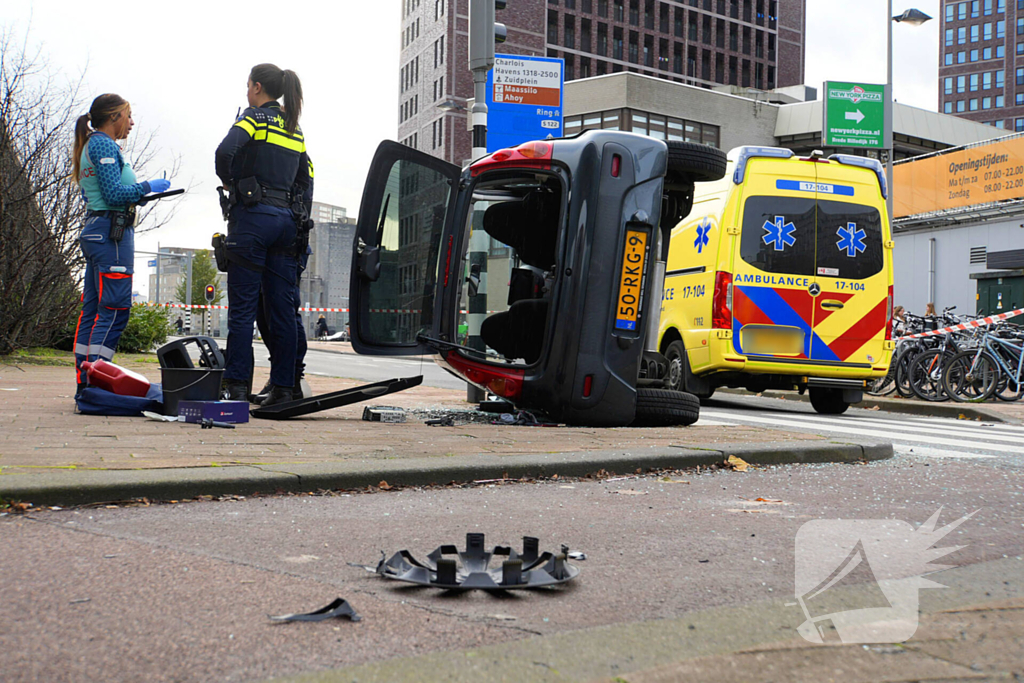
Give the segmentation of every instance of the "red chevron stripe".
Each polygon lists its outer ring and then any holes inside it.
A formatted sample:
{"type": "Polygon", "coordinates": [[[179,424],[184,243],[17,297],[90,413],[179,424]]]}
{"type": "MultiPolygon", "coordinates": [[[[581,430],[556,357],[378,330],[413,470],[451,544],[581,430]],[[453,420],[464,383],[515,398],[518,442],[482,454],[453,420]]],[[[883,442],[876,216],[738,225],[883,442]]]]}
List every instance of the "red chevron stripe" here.
{"type": "Polygon", "coordinates": [[[887,299],[882,299],[874,308],[848,329],[837,337],[829,346],[839,359],[844,361],[885,327],[886,319],[887,299]]]}

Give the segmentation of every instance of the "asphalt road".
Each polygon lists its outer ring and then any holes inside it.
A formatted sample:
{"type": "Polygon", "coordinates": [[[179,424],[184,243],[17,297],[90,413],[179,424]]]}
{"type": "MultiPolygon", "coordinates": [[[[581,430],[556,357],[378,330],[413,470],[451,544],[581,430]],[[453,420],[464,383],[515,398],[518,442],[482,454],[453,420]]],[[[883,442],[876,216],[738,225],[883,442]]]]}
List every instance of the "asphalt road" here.
{"type": "MultiPolygon", "coordinates": [[[[702,407],[700,424],[720,425],[724,427],[743,424],[812,433],[830,437],[845,434],[893,441],[895,452],[933,458],[984,458],[1015,467],[1024,467],[1024,427],[941,418],[911,416],[852,408],[842,416],[819,416],[809,404],[750,395],[720,393],[702,407]]],[[[423,373],[425,385],[462,390],[467,385],[438,366],[429,358],[408,359],[357,355],[348,344],[338,344],[337,352],[309,351],[307,355],[308,370],[312,373],[377,381],[423,373]]],[[[265,358],[265,352],[257,348],[257,359],[265,358]]]]}
{"type": "MultiPolygon", "coordinates": [[[[803,523],[817,519],[898,519],[916,527],[942,507],[941,525],[981,508],[942,545],[964,546],[943,560],[957,567],[1003,560],[1010,567],[972,587],[996,599],[1024,584],[1022,475],[989,459],[929,459],[901,455],[894,460],[862,465],[780,466],[742,473],[725,470],[598,482],[558,480],[535,483],[308,497],[274,497],[129,508],[46,511],[1,518],[0,670],[6,682],[53,680],[141,680],[164,681],[253,680],[380,662],[404,666],[406,673],[345,675],[336,680],[480,680],[463,655],[443,658],[449,670],[440,673],[406,658],[485,646],[543,647],[549,639],[551,652],[510,662],[498,680],[592,680],[658,664],[657,657],[638,654],[650,631],[699,636],[702,643],[722,643],[771,624],[769,638],[793,638],[803,615],[794,605],[794,541],[803,523]],[[561,588],[499,596],[475,592],[456,594],[392,583],[349,563],[373,565],[384,554],[407,548],[419,558],[445,542],[463,546],[466,532],[485,532],[487,544],[520,545],[522,535],[538,536],[544,550],[564,543],[587,554],[578,580],[561,588]],[[315,610],[339,596],[348,599],[364,620],[282,625],[271,623],[267,615],[315,610]],[[720,616],[691,634],[685,623],[696,610],[745,607],[761,609],[755,624],[720,616]],[[560,651],[557,638],[574,636],[572,652],[560,651]]],[[[698,651],[682,641],[660,643],[670,656],[681,657],[698,651]]],[[[955,599],[958,590],[924,591],[925,599],[955,599]]]]}

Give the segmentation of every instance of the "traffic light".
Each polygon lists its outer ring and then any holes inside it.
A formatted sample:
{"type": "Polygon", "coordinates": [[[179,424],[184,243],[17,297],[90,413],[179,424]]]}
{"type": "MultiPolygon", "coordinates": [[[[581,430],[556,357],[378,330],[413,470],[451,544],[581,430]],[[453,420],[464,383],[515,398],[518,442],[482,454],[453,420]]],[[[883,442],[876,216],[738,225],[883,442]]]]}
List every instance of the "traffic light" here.
{"type": "Polygon", "coordinates": [[[495,43],[505,43],[507,35],[506,25],[495,21],[496,10],[502,10],[506,8],[506,0],[470,0],[469,11],[469,66],[471,71],[481,70],[486,72],[494,65],[495,43]]]}
{"type": "Polygon", "coordinates": [[[205,286],[205,298],[207,302],[213,302],[215,297],[215,287],[212,283],[205,286]]]}

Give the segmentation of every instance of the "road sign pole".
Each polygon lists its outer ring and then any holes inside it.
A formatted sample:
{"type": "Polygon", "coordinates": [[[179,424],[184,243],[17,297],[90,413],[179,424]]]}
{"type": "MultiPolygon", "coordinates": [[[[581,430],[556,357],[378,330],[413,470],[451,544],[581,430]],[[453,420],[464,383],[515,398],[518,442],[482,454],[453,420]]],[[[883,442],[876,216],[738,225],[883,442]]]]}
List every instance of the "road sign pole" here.
{"type": "Polygon", "coordinates": [[[892,0],[888,0],[886,20],[887,28],[887,76],[885,101],[886,105],[884,122],[885,128],[887,154],[886,173],[888,190],[887,203],[887,212],[891,230],[891,223],[893,216],[893,197],[894,193],[893,178],[893,157],[894,151],[893,146],[892,123],[893,116],[892,77],[893,46],[892,37],[893,24],[892,17],[892,0]]]}

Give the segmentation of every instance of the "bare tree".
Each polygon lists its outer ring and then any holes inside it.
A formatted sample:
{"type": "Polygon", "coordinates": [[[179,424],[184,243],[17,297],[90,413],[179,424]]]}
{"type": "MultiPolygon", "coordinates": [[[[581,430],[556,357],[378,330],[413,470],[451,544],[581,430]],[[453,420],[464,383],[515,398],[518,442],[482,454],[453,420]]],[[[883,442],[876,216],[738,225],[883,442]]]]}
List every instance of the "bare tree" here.
{"type": "MultiPolygon", "coordinates": [[[[50,67],[40,52],[28,49],[28,35],[19,40],[9,31],[0,29],[0,355],[28,346],[49,345],[64,334],[79,304],[84,261],[78,240],[86,209],[78,186],[72,180],[72,150],[75,119],[88,108],[81,95],[82,76],[69,81],[50,67]]],[[[139,173],[156,154],[152,134],[127,147],[125,155],[139,173]]],[[[149,218],[152,230],[168,221],[174,210],[149,218]]]]}

